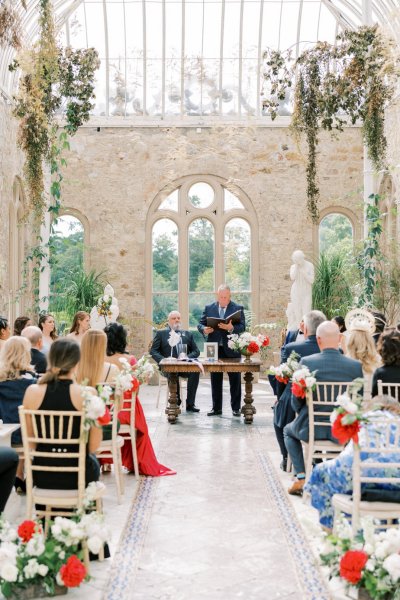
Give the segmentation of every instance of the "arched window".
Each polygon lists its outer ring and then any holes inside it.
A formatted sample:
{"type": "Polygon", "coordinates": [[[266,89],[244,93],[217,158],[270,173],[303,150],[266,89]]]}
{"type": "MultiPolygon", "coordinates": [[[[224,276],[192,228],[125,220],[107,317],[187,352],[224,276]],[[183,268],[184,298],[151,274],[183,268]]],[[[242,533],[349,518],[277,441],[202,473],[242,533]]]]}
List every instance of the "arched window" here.
{"type": "Polygon", "coordinates": [[[331,255],[339,253],[343,253],[347,255],[353,251],[354,235],[353,226],[349,218],[344,214],[332,212],[323,217],[319,226],[319,252],[331,255]]]}
{"type": "Polygon", "coordinates": [[[198,344],[202,349],[203,341],[196,328],[205,305],[215,300],[215,291],[222,282],[230,285],[233,299],[257,315],[258,308],[256,268],[250,268],[256,263],[257,231],[255,214],[250,202],[242,191],[229,185],[221,178],[209,176],[184,177],[166,191],[162,192],[155,198],[148,217],[148,255],[151,260],[151,275],[147,280],[147,289],[146,318],[159,325],[166,321],[169,311],[176,309],[181,312],[183,324],[194,332],[198,344]]]}

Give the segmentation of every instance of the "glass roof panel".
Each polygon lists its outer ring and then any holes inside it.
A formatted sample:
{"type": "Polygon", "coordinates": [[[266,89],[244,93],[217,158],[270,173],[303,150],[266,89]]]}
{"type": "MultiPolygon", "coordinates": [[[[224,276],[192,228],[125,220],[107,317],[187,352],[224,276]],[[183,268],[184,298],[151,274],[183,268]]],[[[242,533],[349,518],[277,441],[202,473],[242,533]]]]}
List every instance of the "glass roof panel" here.
{"type": "MultiPolygon", "coordinates": [[[[337,31],[346,27],[358,27],[363,21],[362,0],[52,0],[62,41],[77,48],[94,46],[99,52],[101,64],[96,83],[96,106],[92,113],[97,115],[131,117],[187,117],[228,116],[232,118],[245,118],[250,115],[262,116],[260,98],[262,54],[267,47],[285,49],[292,47],[295,55],[318,40],[334,42],[337,31]]],[[[400,41],[400,0],[371,0],[371,19],[389,26],[400,41]]],[[[0,49],[0,89],[11,98],[18,76],[7,71],[13,56],[13,49],[0,49]]],[[[37,0],[27,0],[28,11],[20,10],[27,36],[33,40],[37,35],[37,0]]]]}

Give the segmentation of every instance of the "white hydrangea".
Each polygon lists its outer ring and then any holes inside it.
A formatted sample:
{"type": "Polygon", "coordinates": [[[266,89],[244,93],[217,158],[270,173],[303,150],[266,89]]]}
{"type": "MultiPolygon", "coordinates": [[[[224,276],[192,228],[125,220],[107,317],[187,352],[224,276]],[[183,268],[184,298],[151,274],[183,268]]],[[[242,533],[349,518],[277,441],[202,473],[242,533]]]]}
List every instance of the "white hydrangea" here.
{"type": "Polygon", "coordinates": [[[45,577],[47,574],[49,569],[48,569],[47,565],[41,564],[40,564],[38,568],[38,572],[40,576],[45,577]]]}
{"type": "Polygon", "coordinates": [[[10,562],[6,562],[0,566],[0,578],[3,579],[8,582],[16,582],[18,578],[18,569],[14,563],[10,562]]]}
{"type": "Polygon", "coordinates": [[[15,563],[18,549],[17,545],[11,542],[3,542],[0,546],[0,565],[5,562],[11,562],[15,563]]]}
{"type": "Polygon", "coordinates": [[[311,388],[316,382],[316,378],[312,376],[307,376],[305,379],[305,381],[307,388],[311,388]]]}
{"type": "Polygon", "coordinates": [[[45,547],[44,540],[41,534],[35,534],[27,543],[25,548],[28,555],[33,556],[39,556],[44,553],[45,547]]]}
{"type": "Polygon", "coordinates": [[[132,375],[129,373],[127,373],[122,372],[117,376],[116,380],[117,386],[123,391],[129,391],[132,387],[132,375]]]}
{"type": "MultiPolygon", "coordinates": [[[[376,562],[374,559],[370,558],[367,562],[366,564],[366,568],[367,570],[372,572],[375,570],[376,566],[376,562]]],[[[365,548],[364,549],[366,552],[365,548]]]]}
{"type": "Polygon", "coordinates": [[[35,577],[38,573],[39,565],[38,561],[35,559],[30,559],[27,564],[23,569],[24,575],[26,579],[31,579],[35,577]]]}
{"type": "Polygon", "coordinates": [[[90,552],[97,555],[100,551],[104,544],[102,540],[99,536],[95,535],[93,535],[87,539],[87,544],[90,552]]]}
{"type": "Polygon", "coordinates": [[[102,398],[98,396],[91,394],[86,396],[85,409],[86,417],[92,420],[96,420],[104,415],[106,406],[102,398]]]}
{"type": "Polygon", "coordinates": [[[358,409],[357,405],[353,402],[347,393],[338,396],[336,402],[336,404],[340,406],[346,411],[351,414],[355,414],[356,413],[358,409]]]}
{"type": "Polygon", "coordinates": [[[397,554],[391,554],[385,559],[383,563],[383,567],[389,574],[392,580],[396,583],[400,578],[400,554],[396,553],[397,554]]]}
{"type": "Polygon", "coordinates": [[[9,523],[4,523],[4,525],[1,531],[0,532],[0,541],[3,542],[13,542],[17,540],[18,536],[16,529],[12,528],[9,523]]]}

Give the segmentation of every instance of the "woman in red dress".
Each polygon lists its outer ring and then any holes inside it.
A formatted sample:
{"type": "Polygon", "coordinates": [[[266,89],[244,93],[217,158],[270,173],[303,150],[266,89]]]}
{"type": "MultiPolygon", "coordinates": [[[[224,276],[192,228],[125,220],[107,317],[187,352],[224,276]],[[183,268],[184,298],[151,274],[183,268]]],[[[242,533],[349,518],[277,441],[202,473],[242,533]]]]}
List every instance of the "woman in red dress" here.
{"type": "MultiPolygon", "coordinates": [[[[140,474],[157,477],[158,476],[175,475],[176,471],[158,463],[150,438],[144,412],[138,397],[136,397],[135,412],[136,444],[138,461],[140,474]]],[[[107,362],[114,364],[122,371],[121,358],[127,359],[130,364],[134,365],[136,361],[135,357],[126,353],[127,337],[127,333],[125,329],[121,324],[115,323],[110,323],[104,330],[107,336],[107,362]]],[[[129,471],[133,472],[134,470],[131,441],[127,439],[122,448],[122,463],[129,471]]],[[[132,395],[138,391],[139,383],[137,379],[133,378],[131,390],[124,392],[124,409],[129,408],[132,395]]],[[[129,412],[123,411],[117,416],[122,424],[129,424],[129,412]]]]}

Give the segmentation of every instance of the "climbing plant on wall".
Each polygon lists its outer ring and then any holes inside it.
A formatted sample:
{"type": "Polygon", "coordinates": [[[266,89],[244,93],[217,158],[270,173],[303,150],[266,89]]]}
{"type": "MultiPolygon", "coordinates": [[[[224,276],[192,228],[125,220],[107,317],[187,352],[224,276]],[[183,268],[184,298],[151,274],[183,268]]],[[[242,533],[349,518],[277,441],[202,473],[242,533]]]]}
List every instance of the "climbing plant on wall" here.
{"type": "MultiPolygon", "coordinates": [[[[21,19],[20,20],[18,1],[14,0],[0,0],[0,46],[10,45],[16,49],[20,48],[22,36],[21,19]]],[[[20,4],[26,11],[26,0],[20,0],[20,4]]]]}
{"type": "Polygon", "coordinates": [[[370,159],[377,170],[385,165],[386,140],[384,131],[385,109],[392,98],[399,75],[399,61],[393,49],[394,45],[376,25],[372,27],[365,26],[353,31],[346,31],[337,36],[337,45],[319,42],[313,47],[304,51],[294,62],[284,53],[275,52],[272,61],[268,52],[264,54],[265,61],[264,74],[268,96],[264,102],[265,110],[272,118],[276,117],[279,98],[283,98],[291,82],[295,80],[294,105],[291,128],[298,140],[304,137],[309,148],[306,168],[308,208],[311,220],[318,221],[318,204],[319,194],[317,174],[317,160],[318,136],[320,129],[342,131],[345,124],[361,122],[363,138],[370,159]],[[286,61],[287,65],[283,66],[282,61],[286,61]]]}
{"type": "Polygon", "coordinates": [[[363,248],[359,255],[357,260],[362,277],[363,287],[358,300],[358,306],[373,306],[374,293],[378,278],[382,277],[382,273],[378,267],[379,263],[382,259],[382,253],[380,247],[380,238],[383,231],[381,214],[379,205],[381,197],[377,194],[370,194],[369,201],[366,206],[367,235],[364,241],[363,248]]]}

